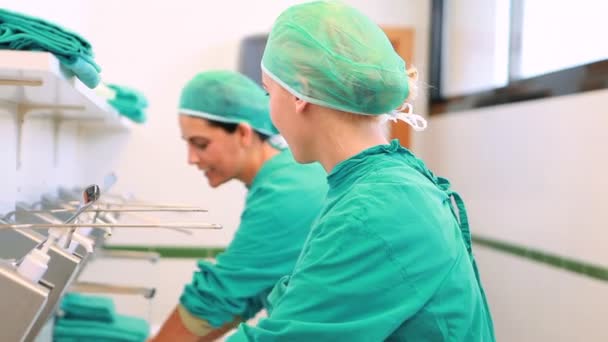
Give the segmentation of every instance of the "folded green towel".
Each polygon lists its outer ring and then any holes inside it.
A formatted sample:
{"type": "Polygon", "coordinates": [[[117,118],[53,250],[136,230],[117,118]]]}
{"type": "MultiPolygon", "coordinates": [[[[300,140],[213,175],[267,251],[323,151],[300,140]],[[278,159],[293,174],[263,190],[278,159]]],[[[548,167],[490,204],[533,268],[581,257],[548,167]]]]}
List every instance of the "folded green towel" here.
{"type": "Polygon", "coordinates": [[[108,103],[124,116],[138,123],[144,123],[147,119],[145,111],[148,105],[148,102],[145,96],[140,92],[134,89],[127,87],[114,84],[107,84],[108,87],[116,92],[116,97],[108,101],[108,103]]]}
{"type": "Polygon", "coordinates": [[[68,293],[62,301],[60,307],[66,319],[93,320],[103,322],[110,322],[114,321],[115,311],[115,307],[112,299],[106,297],[83,295],[76,293],[68,293]]]}
{"type": "Polygon", "coordinates": [[[0,8],[0,49],[40,51],[47,51],[56,55],[64,67],[76,75],[86,85],[91,88],[96,87],[99,82],[100,67],[94,62],[92,48],[89,42],[77,34],[45,20],[5,10],[0,8]]]}
{"type": "Polygon", "coordinates": [[[110,323],[92,321],[88,320],[76,320],[64,318],[58,319],[55,324],[53,334],[53,342],[93,342],[97,341],[112,342],[145,342],[149,334],[149,325],[145,320],[138,318],[120,315],[116,315],[114,322],[110,323]]]}
{"type": "Polygon", "coordinates": [[[108,87],[116,92],[116,98],[123,100],[132,102],[135,105],[144,108],[146,108],[148,104],[146,97],[140,92],[132,88],[115,84],[107,84],[108,87]]]}
{"type": "Polygon", "coordinates": [[[96,87],[100,83],[101,79],[99,71],[100,71],[99,67],[96,64],[88,62],[87,60],[81,57],[77,56],[72,56],[68,57],[62,56],[57,56],[64,68],[68,70],[78,78],[84,84],[88,87],[92,89],[96,87]]]}

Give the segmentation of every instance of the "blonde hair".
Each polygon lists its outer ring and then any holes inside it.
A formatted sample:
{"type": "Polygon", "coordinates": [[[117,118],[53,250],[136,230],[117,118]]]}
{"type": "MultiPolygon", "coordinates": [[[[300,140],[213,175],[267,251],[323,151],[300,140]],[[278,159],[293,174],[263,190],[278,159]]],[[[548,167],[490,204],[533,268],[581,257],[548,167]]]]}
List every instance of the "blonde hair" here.
{"type": "Polygon", "coordinates": [[[407,98],[406,98],[404,103],[411,103],[416,99],[419,90],[418,83],[419,76],[418,71],[416,67],[413,66],[406,70],[406,72],[408,76],[408,81],[409,93],[407,98]]]}
{"type": "MultiPolygon", "coordinates": [[[[409,93],[407,98],[405,99],[403,104],[412,104],[417,97],[419,88],[418,87],[418,71],[415,67],[411,67],[406,70],[408,77],[408,85],[409,93]]],[[[388,140],[390,140],[392,124],[391,120],[386,120],[379,123],[383,136],[388,140]]]]}

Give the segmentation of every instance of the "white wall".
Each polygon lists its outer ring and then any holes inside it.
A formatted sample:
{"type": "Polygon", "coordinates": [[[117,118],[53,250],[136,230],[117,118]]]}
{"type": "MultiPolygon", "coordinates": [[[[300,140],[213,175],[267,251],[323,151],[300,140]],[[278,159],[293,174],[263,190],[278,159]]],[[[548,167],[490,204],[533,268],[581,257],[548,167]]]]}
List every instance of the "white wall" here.
{"type": "MultiPolygon", "coordinates": [[[[50,2],[39,0],[1,1],[2,7],[43,17],[57,22],[80,33],[92,42],[104,81],[132,86],[140,90],[149,98],[148,123],[140,127],[134,127],[129,138],[120,135],[121,141],[128,141],[114,168],[119,178],[116,190],[120,192],[131,192],[142,198],[150,200],[196,204],[211,210],[203,219],[223,224],[225,229],[219,232],[204,232],[188,237],[172,232],[116,232],[112,242],[128,244],[148,244],[222,246],[229,242],[238,223],[244,200],[245,189],[239,183],[232,183],[212,191],[201,174],[196,169],[186,165],[186,151],[178,130],[176,109],[180,90],[184,83],[196,73],[207,69],[236,69],[239,43],[245,36],[269,31],[274,20],[282,10],[293,4],[303,2],[295,0],[277,0],[176,1],[166,2],[102,0],[93,1],[61,0],[50,2]]],[[[152,268],[144,264],[99,260],[89,266],[82,278],[133,284],[156,286],[160,289],[152,311],[152,324],[161,323],[176,302],[184,283],[190,279],[194,261],[164,261],[152,268]],[[117,270],[130,276],[117,276],[117,270]]],[[[417,31],[416,40],[415,63],[420,70],[422,81],[426,81],[430,7],[429,0],[351,0],[346,2],[358,7],[381,25],[413,27],[417,31]]],[[[117,303],[119,311],[141,315],[147,304],[136,298],[122,298],[117,303]]],[[[105,154],[118,151],[99,151],[97,139],[78,147],[86,152],[105,154]]],[[[99,175],[92,171],[91,177],[98,181],[99,175]]],[[[422,93],[419,103],[424,103],[426,96],[422,93]]]]}
{"type": "MultiPolygon", "coordinates": [[[[447,176],[466,201],[473,233],[511,242],[601,265],[608,266],[607,231],[608,213],[605,195],[608,190],[608,155],[605,149],[608,144],[608,89],[575,95],[453,113],[430,118],[429,130],[416,136],[420,154],[437,174],[447,176]]],[[[495,320],[499,341],[580,341],[608,341],[608,331],[601,323],[606,318],[608,303],[608,285],[479,247],[476,251],[495,320]]]]}
{"type": "Polygon", "coordinates": [[[9,106],[12,108],[4,108],[0,109],[0,135],[2,138],[2,148],[0,150],[0,160],[3,160],[0,164],[0,189],[0,213],[5,213],[14,210],[15,199],[17,194],[16,151],[17,140],[16,131],[16,123],[12,111],[16,109],[15,106],[9,106]]]}

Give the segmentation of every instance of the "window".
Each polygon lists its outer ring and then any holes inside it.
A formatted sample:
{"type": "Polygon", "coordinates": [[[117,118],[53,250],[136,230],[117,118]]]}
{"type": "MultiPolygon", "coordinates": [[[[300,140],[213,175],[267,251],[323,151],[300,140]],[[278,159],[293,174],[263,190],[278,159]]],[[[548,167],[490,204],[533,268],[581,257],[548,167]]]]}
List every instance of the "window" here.
{"type": "Polygon", "coordinates": [[[608,58],[608,44],[606,35],[608,31],[608,21],[606,17],[608,10],[608,2],[595,0],[578,0],[574,2],[543,0],[523,0],[523,22],[521,32],[521,77],[526,78],[598,61],[608,58]]]}
{"type": "Polygon", "coordinates": [[[509,0],[459,0],[455,1],[446,1],[444,11],[442,51],[443,51],[441,80],[443,96],[452,96],[505,86],[508,80],[509,28],[509,0]]]}
{"type": "Polygon", "coordinates": [[[247,37],[241,42],[238,63],[238,70],[262,86],[262,77],[260,64],[267,41],[268,35],[264,34],[247,37]]]}
{"type": "Polygon", "coordinates": [[[608,88],[608,47],[604,36],[608,29],[608,21],[604,17],[608,10],[608,1],[586,0],[570,1],[556,0],[432,0],[430,81],[431,85],[431,114],[441,112],[466,109],[567,94],[590,90],[608,88]]]}

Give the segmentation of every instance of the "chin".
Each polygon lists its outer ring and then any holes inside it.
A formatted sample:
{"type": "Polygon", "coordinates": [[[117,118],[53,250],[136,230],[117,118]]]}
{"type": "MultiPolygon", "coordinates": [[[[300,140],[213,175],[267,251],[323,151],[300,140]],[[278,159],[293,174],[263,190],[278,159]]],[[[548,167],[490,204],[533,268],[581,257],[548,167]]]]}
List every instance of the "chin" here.
{"type": "Polygon", "coordinates": [[[217,188],[228,181],[229,180],[219,179],[209,179],[208,177],[208,185],[212,188],[217,188]]]}

